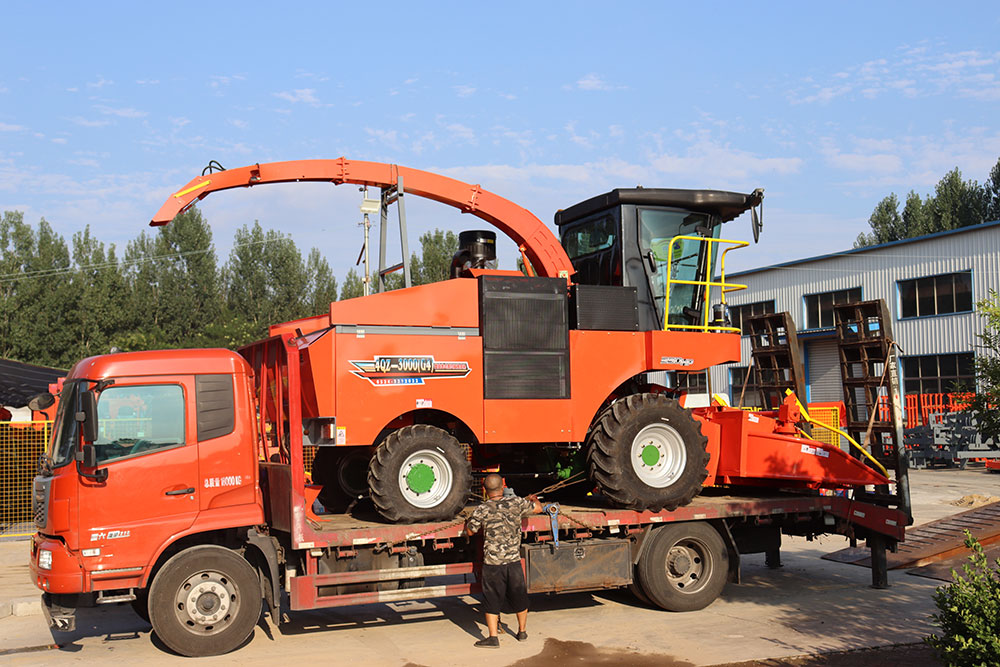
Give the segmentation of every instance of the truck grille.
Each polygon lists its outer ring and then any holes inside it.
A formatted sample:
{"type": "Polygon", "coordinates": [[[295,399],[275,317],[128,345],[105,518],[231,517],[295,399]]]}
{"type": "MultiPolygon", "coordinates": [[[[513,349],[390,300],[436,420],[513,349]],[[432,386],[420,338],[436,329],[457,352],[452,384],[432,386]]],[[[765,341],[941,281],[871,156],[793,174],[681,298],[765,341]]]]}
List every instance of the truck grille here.
{"type": "Polygon", "coordinates": [[[45,530],[47,521],[49,499],[52,479],[40,476],[35,476],[33,483],[33,488],[32,497],[34,522],[37,529],[45,530]]]}

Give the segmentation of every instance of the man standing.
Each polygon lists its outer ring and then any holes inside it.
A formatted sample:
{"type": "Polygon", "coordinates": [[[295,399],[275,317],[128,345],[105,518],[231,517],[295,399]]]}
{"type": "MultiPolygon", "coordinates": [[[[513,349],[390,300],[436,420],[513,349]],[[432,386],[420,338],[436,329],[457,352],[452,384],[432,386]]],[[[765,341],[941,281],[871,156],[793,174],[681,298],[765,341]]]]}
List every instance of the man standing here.
{"type": "Polygon", "coordinates": [[[526,624],[528,601],[524,577],[520,562],[521,520],[524,515],[541,513],[544,509],[535,496],[520,498],[514,495],[504,496],[502,478],[496,474],[489,474],[484,481],[487,500],[474,511],[466,525],[466,533],[471,536],[484,529],[484,558],[482,572],[482,588],[485,601],[485,616],[490,636],[474,643],[476,647],[499,648],[498,629],[500,612],[505,600],[515,612],[519,628],[516,638],[520,642],[527,639],[526,624]]]}

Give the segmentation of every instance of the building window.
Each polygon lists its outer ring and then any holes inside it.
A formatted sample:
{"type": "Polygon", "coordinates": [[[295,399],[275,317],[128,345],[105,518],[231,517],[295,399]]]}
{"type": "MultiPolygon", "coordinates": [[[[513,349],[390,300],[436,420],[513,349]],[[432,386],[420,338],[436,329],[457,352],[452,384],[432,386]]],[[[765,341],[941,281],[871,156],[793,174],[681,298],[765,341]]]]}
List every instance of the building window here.
{"type": "Polygon", "coordinates": [[[898,281],[900,312],[900,318],[923,317],[973,311],[972,292],[972,279],[971,270],[955,273],[902,281],[898,281]]]}
{"type": "Polygon", "coordinates": [[[743,335],[749,335],[750,333],[746,320],[751,317],[761,315],[775,313],[775,300],[768,300],[749,304],[733,306],[729,310],[732,326],[740,329],[743,335]]]}
{"type": "Polygon", "coordinates": [[[749,370],[749,366],[738,366],[730,368],[730,396],[731,404],[735,406],[762,408],[766,407],[760,405],[761,399],[760,388],[755,382],[755,375],[751,372],[748,380],[746,379],[749,370]],[[740,404],[740,398],[742,392],[743,398],[742,406],[740,404]],[[744,391],[744,383],[746,380],[746,386],[744,391]]]}
{"type": "Polygon", "coordinates": [[[973,390],[975,383],[974,353],[962,353],[903,357],[904,394],[930,394],[949,393],[962,386],[967,390],[973,390]]]}
{"type": "Polygon", "coordinates": [[[676,372],[676,387],[689,393],[707,393],[707,371],[699,372],[676,372]]]}
{"type": "Polygon", "coordinates": [[[860,287],[805,296],[806,315],[807,329],[833,328],[834,324],[833,306],[837,304],[857,302],[862,300],[862,291],[860,287]]]}

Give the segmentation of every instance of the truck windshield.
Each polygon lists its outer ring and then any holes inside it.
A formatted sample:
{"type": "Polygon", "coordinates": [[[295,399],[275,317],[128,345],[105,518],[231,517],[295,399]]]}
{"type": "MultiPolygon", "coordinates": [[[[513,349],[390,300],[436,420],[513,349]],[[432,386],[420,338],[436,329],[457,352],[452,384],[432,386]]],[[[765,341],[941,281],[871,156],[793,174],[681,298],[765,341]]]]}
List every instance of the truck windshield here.
{"type": "Polygon", "coordinates": [[[53,426],[53,435],[50,441],[48,456],[54,469],[72,461],[77,440],[77,423],[75,419],[75,414],[78,408],[78,401],[80,381],[67,381],[64,386],[59,398],[59,404],[53,426]]]}
{"type": "MultiPolygon", "coordinates": [[[[662,322],[667,299],[667,279],[691,281],[706,280],[702,274],[707,251],[705,243],[686,239],[678,239],[674,244],[672,256],[670,252],[671,243],[676,236],[718,236],[720,225],[713,225],[710,215],[680,210],[650,209],[639,209],[639,230],[640,248],[643,256],[652,258],[657,270],[650,277],[651,286],[655,305],[662,322]]],[[[670,288],[669,311],[666,315],[666,324],[688,325],[699,323],[690,311],[698,311],[704,294],[700,285],[672,284],[670,288]]]]}

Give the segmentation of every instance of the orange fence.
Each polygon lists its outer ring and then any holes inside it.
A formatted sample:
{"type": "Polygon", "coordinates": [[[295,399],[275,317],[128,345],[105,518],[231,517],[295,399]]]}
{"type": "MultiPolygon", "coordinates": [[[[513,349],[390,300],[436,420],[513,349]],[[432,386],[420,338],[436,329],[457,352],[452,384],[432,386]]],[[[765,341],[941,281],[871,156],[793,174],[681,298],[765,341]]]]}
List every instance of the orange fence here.
{"type": "Polygon", "coordinates": [[[969,393],[929,393],[927,394],[906,394],[905,399],[905,416],[906,428],[911,428],[930,425],[929,415],[933,413],[954,412],[965,410],[973,394],[969,393]]]}

